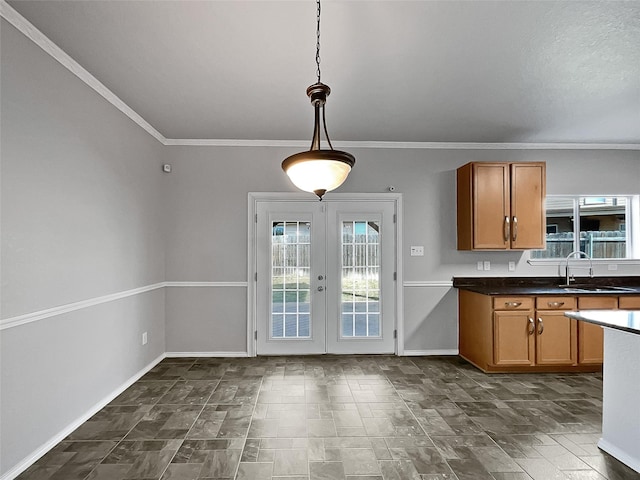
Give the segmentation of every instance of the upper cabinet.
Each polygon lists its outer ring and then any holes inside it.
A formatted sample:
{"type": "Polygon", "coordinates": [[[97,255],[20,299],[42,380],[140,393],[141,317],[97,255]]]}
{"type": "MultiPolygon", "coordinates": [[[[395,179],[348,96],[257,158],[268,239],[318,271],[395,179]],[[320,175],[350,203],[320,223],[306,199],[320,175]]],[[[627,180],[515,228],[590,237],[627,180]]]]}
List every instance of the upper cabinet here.
{"type": "Polygon", "coordinates": [[[457,220],[458,250],[520,250],[545,248],[546,222],[546,213],[544,207],[546,175],[546,166],[545,162],[513,163],[471,162],[457,169],[457,220]]]}

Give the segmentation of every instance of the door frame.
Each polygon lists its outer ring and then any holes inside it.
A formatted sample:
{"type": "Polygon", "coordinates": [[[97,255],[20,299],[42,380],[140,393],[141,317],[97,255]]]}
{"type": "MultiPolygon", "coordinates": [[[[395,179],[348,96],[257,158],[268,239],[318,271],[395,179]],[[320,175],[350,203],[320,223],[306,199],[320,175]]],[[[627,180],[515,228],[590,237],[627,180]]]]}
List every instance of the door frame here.
{"type": "MultiPolygon", "coordinates": [[[[257,354],[256,342],[257,322],[257,205],[261,201],[278,202],[319,202],[316,198],[307,193],[250,192],[248,192],[248,201],[247,284],[247,355],[254,358],[257,354]]],[[[396,267],[395,294],[396,339],[395,346],[395,354],[400,356],[404,354],[403,279],[402,234],[402,193],[333,193],[324,202],[339,201],[343,202],[354,201],[393,201],[395,208],[395,261],[396,267]]]]}

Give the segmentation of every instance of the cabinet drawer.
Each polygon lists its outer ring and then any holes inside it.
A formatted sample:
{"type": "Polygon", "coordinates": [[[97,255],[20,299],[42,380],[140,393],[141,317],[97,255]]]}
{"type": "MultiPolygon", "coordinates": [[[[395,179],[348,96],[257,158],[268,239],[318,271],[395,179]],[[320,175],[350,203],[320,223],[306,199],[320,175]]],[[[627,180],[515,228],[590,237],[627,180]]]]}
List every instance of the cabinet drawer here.
{"type": "Polygon", "coordinates": [[[622,309],[640,309],[640,296],[621,296],[618,300],[619,308],[622,309]]]}
{"type": "Polygon", "coordinates": [[[533,309],[534,301],[533,297],[493,297],[493,310],[528,310],[533,309]]]}
{"type": "Polygon", "coordinates": [[[599,309],[618,309],[618,297],[602,296],[589,296],[587,297],[578,297],[578,310],[599,309]]]}
{"type": "Polygon", "coordinates": [[[576,308],[576,298],[569,296],[565,297],[555,296],[549,296],[545,297],[536,297],[536,309],[541,310],[572,310],[576,308]]]}

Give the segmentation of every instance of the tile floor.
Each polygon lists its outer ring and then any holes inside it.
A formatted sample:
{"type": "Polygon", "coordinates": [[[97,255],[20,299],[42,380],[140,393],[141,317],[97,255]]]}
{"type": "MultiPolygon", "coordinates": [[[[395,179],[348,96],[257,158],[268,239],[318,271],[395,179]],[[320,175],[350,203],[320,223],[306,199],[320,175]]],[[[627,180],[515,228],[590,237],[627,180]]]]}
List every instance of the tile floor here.
{"type": "Polygon", "coordinates": [[[20,476],[20,480],[159,480],[234,479],[241,480],[473,480],[640,479],[640,475],[597,449],[601,418],[601,374],[486,375],[456,357],[322,356],[318,357],[291,357],[166,359],[68,437],[20,476]]]}

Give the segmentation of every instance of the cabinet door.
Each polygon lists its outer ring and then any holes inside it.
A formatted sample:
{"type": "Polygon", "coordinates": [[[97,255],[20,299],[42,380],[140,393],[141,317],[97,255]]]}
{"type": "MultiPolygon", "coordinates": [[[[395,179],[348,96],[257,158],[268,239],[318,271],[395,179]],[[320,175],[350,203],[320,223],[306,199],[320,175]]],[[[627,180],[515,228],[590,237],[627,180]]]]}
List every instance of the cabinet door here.
{"type": "Polygon", "coordinates": [[[494,364],[505,366],[525,366],[534,364],[534,328],[533,311],[496,311],[494,314],[494,323],[493,327],[494,341],[494,364]]]}
{"type": "MultiPolygon", "coordinates": [[[[578,322],[578,360],[579,364],[592,365],[603,364],[603,327],[585,322],[578,322]]],[[[578,307],[580,310],[601,309],[616,309],[618,306],[618,298],[610,296],[588,296],[588,297],[578,297],[578,307]]]]}
{"type": "Polygon", "coordinates": [[[545,249],[546,222],[546,214],[544,206],[546,169],[544,163],[516,163],[511,165],[511,217],[510,240],[512,249],[545,249]]]}
{"type": "Polygon", "coordinates": [[[538,311],[536,325],[536,364],[541,365],[572,365],[576,364],[577,358],[576,352],[577,342],[577,330],[576,321],[564,316],[564,312],[558,311],[554,311],[546,312],[538,311]]]}
{"type": "Polygon", "coordinates": [[[509,165],[497,163],[478,163],[473,165],[473,249],[488,249],[497,250],[509,248],[508,228],[506,222],[510,221],[509,194],[509,165]]]}
{"type": "Polygon", "coordinates": [[[601,326],[581,321],[578,324],[578,360],[579,364],[603,364],[603,329],[601,326]]]}

